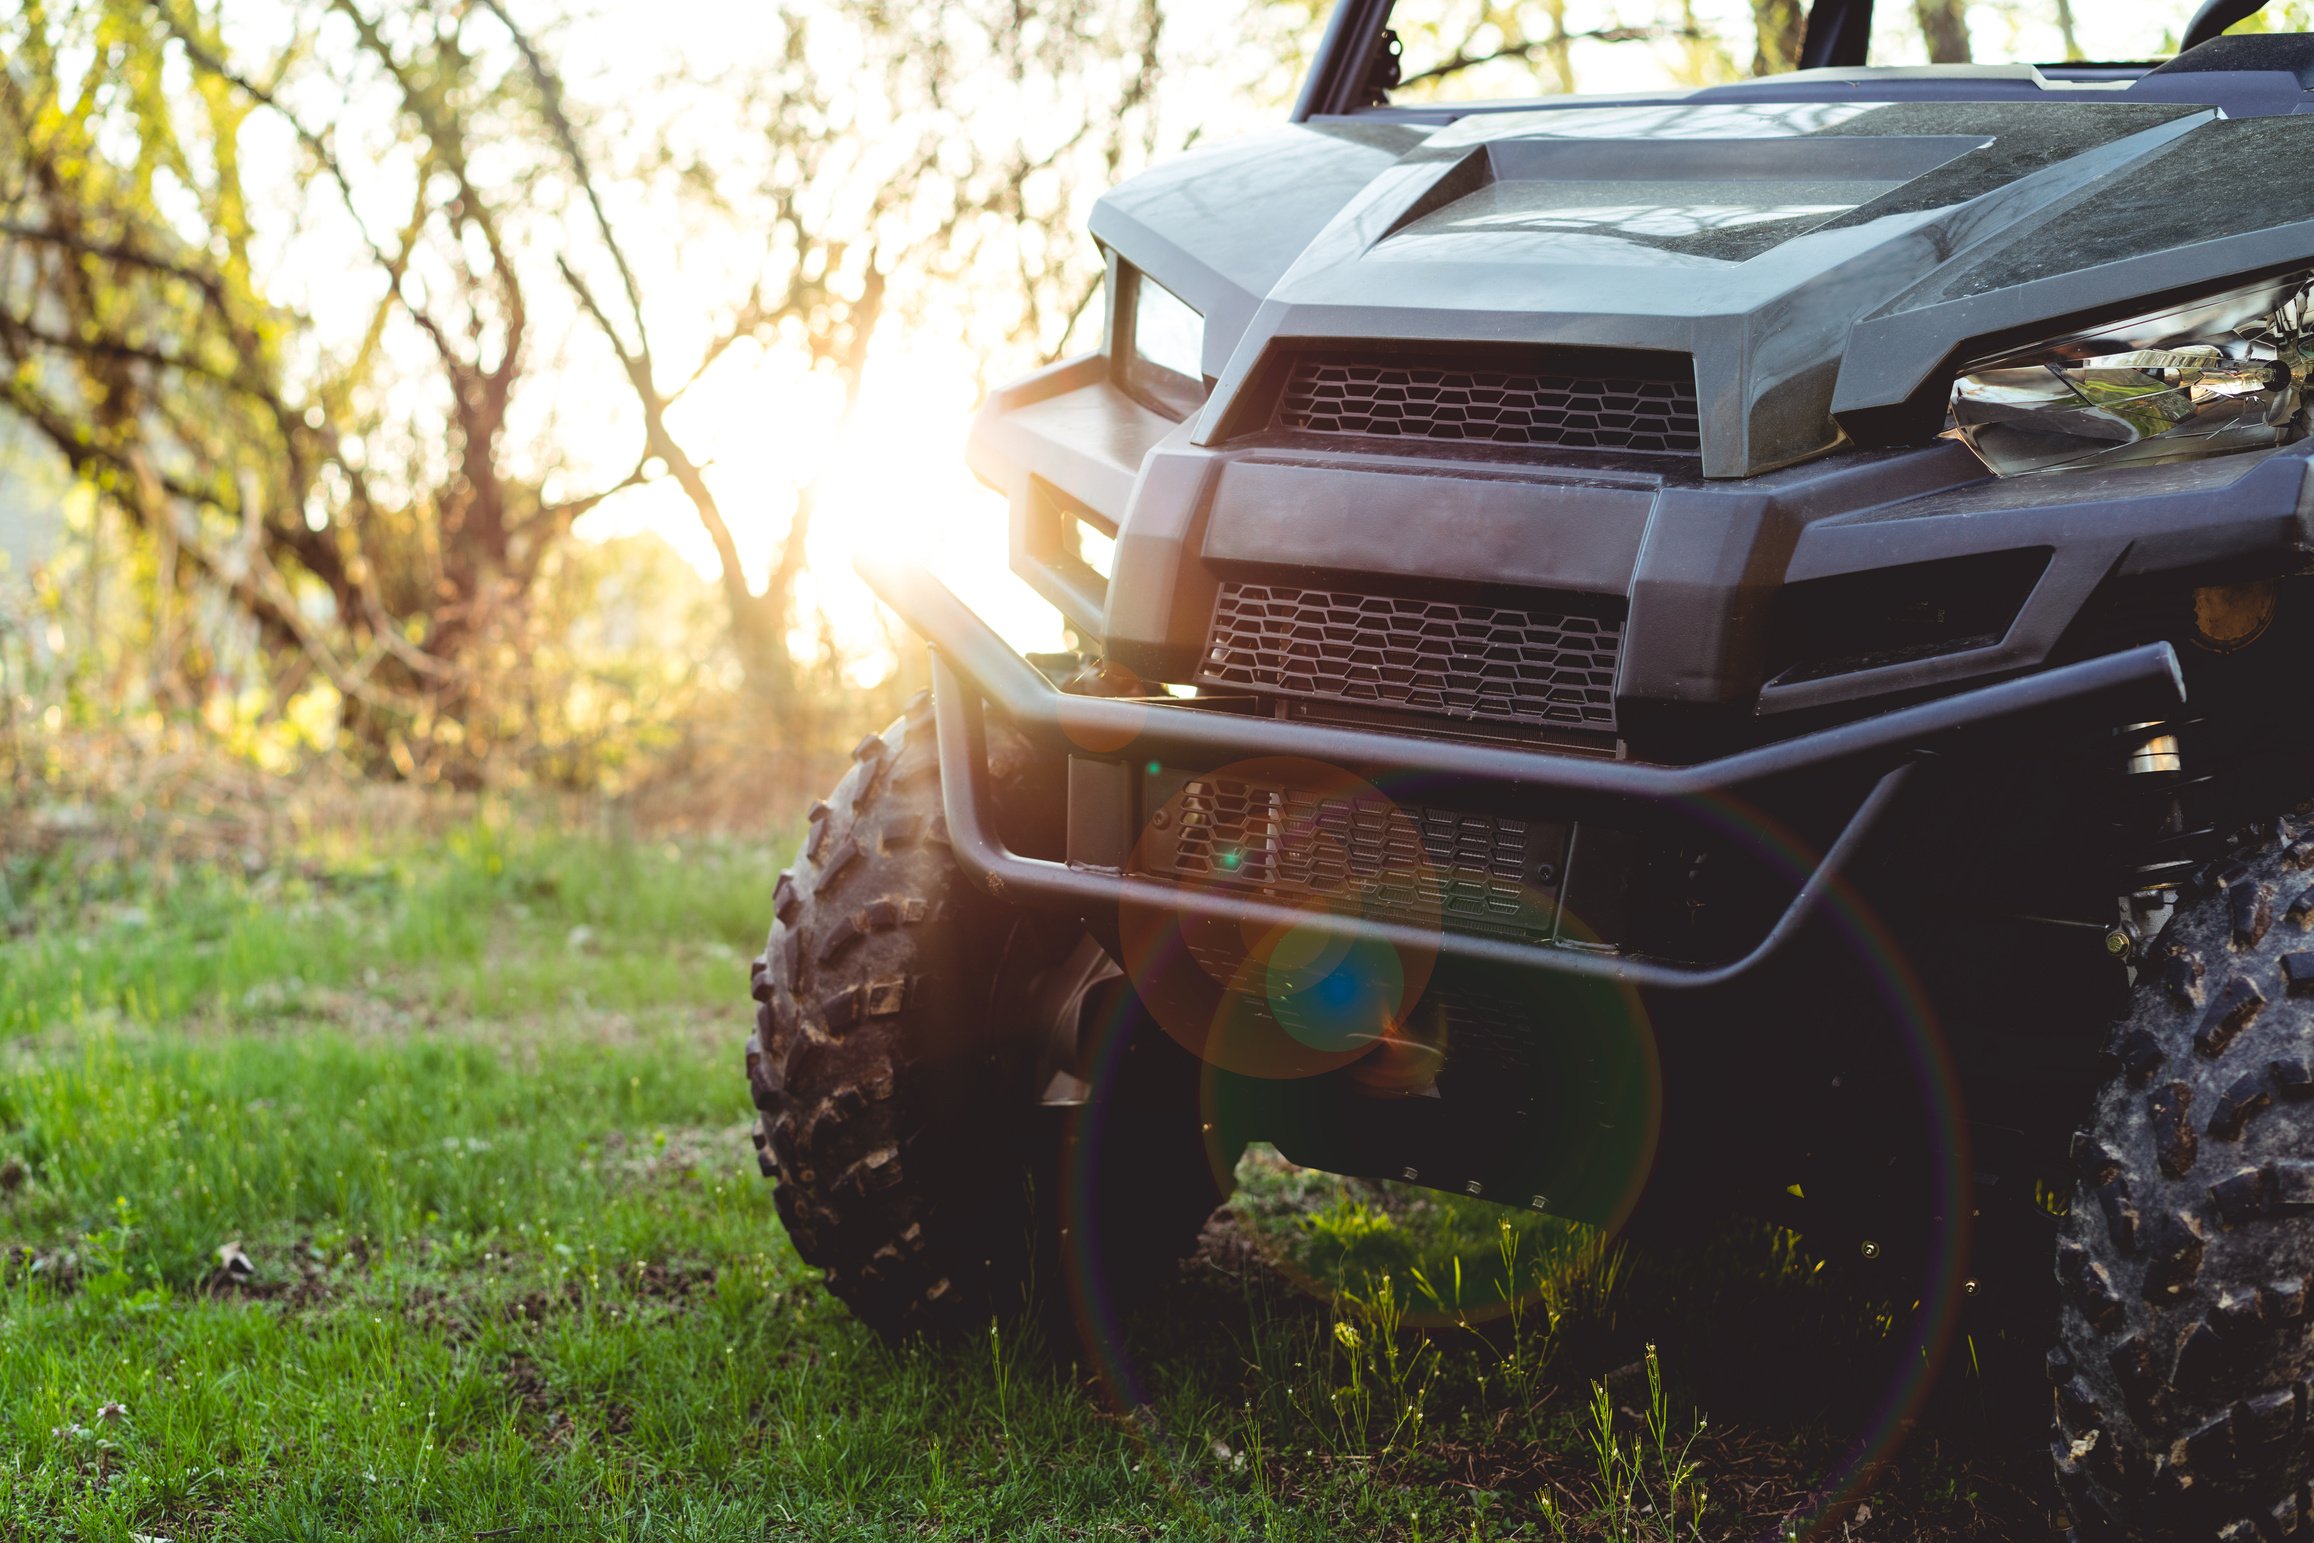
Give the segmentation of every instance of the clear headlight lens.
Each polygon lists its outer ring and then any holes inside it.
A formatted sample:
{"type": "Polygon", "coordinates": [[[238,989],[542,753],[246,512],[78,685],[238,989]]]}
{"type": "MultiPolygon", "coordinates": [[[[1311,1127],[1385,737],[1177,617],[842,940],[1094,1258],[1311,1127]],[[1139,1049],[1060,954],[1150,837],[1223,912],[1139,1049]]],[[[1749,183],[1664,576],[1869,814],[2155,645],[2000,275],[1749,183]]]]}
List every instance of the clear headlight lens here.
{"type": "Polygon", "coordinates": [[[1954,381],[1949,435],[1963,441],[1997,476],[2192,459],[2293,442],[2309,433],[2309,384],[2314,371],[2314,274],[2301,273],[2252,285],[2189,306],[2137,316],[1980,367],[1954,381]]]}
{"type": "Polygon", "coordinates": [[[1129,350],[1122,373],[1125,390],[1146,405],[1181,420],[1202,407],[1208,391],[1202,373],[1203,321],[1198,312],[1143,273],[1134,272],[1129,285],[1129,350]]]}

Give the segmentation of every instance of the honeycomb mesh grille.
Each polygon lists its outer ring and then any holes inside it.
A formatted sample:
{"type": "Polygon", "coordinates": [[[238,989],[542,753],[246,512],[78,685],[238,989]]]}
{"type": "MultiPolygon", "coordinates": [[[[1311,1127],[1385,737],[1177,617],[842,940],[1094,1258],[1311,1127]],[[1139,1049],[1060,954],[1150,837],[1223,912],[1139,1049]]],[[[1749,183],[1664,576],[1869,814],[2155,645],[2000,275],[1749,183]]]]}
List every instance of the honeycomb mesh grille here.
{"type": "Polygon", "coordinates": [[[1402,805],[1374,796],[1286,788],[1224,777],[1188,781],[1175,804],[1178,838],[1171,844],[1167,874],[1178,879],[1259,888],[1289,901],[1306,900],[1388,919],[1442,923],[1449,928],[1529,937],[1548,934],[1551,913],[1541,888],[1555,882],[1562,828],[1483,814],[1402,805]]]}
{"type": "Polygon", "coordinates": [[[1692,380],[1520,372],[1306,355],[1296,361],[1278,403],[1278,427],[1308,433],[1377,436],[1600,450],[1695,453],[1700,449],[1699,409],[1692,380]]]}
{"type": "Polygon", "coordinates": [[[1206,684],[1469,719],[1611,731],[1614,726],[1613,690],[1622,629],[1615,619],[1448,600],[1335,592],[1272,585],[1224,584],[1199,679],[1206,684]]]}

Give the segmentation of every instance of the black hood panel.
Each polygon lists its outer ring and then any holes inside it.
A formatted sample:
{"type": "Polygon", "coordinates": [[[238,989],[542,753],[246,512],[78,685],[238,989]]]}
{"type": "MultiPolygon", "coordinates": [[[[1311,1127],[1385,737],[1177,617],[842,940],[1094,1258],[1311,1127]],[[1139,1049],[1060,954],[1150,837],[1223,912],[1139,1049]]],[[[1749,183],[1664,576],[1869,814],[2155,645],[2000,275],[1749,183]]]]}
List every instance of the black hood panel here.
{"type": "Polygon", "coordinates": [[[1955,360],[1976,342],[2314,257],[2314,116],[2229,120],[2213,107],[2073,90],[2063,100],[1600,103],[1478,113],[1444,124],[1325,121],[1157,170],[1111,193],[1095,218],[1095,234],[1207,314],[1206,369],[1219,383],[1197,433],[1207,443],[1245,429],[1253,404],[1232,405],[1281,350],[1464,343],[1641,351],[1692,357],[1702,409],[1703,468],[1710,477],[1747,476],[1833,449],[1843,438],[1920,435],[1955,360]]]}

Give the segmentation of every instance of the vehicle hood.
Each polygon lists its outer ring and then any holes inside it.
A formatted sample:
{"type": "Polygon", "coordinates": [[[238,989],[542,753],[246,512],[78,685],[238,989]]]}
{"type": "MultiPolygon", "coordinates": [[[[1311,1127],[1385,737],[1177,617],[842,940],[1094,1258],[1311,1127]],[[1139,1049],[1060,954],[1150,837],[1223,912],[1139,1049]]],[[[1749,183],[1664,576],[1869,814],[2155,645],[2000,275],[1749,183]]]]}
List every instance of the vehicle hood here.
{"type": "Polygon", "coordinates": [[[1441,124],[1330,120],[1185,158],[1108,194],[1095,215],[1095,235],[1206,314],[1206,372],[1218,382],[1196,433],[1207,443],[1245,431],[1262,411],[1248,392],[1276,351],[1355,340],[1396,347],[1485,343],[1647,351],[1691,357],[1701,406],[1705,474],[1748,476],[1855,441],[1902,443],[1937,431],[1951,374],[1968,361],[2171,295],[2314,258],[2314,114],[2236,119],[2192,101],[1695,101],[1482,112],[1441,124]]]}

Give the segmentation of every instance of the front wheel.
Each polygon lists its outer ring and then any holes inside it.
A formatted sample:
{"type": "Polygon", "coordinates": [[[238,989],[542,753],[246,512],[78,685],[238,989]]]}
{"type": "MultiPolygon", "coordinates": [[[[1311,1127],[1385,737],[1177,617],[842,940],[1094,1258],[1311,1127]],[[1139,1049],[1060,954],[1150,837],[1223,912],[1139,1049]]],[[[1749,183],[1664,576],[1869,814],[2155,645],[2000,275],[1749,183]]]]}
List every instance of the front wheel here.
{"type": "Polygon", "coordinates": [[[2180,908],[2152,951],[2131,1012],[2110,1043],[2113,1070],[2074,1149],[2077,1184],[2060,1239],[2061,1343],[2049,1360],[2056,1391],[2055,1467],[2079,1535],[2089,1539],[2281,1539],[2314,1536],[2309,1490],[2314,1471],[2314,1322],[2308,1315],[2309,1278],[2314,1276],[2314,907],[2314,846],[2279,829],[2180,908]]]}
{"type": "MultiPolygon", "coordinates": [[[[1110,1070],[1102,1086],[1081,1079],[1080,1017],[1119,1000],[1120,984],[1086,968],[1090,947],[1076,923],[997,904],[958,868],[945,840],[936,734],[922,696],[894,726],[863,741],[839,787],[814,811],[803,851],[777,884],[769,941],[752,974],[758,1015],[745,1058],[760,1160],[795,1248],[857,1316],[887,1338],[953,1338],[1038,1303],[1058,1304],[1071,1271],[1109,1294],[1145,1285],[1194,1249],[1199,1228],[1225,1194],[1201,1135],[1194,1077],[1163,1063],[1171,1046],[1142,1042],[1094,1059],[1110,1070]],[[1069,1107],[1044,1101],[1059,1071],[1069,1107]]],[[[1026,839],[1060,806],[1021,739],[991,728],[988,754],[1000,825],[1026,839]]]]}

